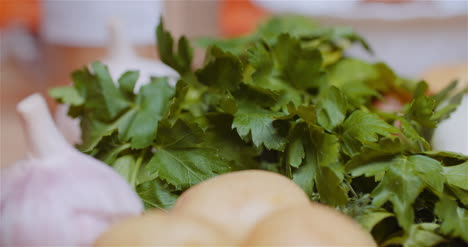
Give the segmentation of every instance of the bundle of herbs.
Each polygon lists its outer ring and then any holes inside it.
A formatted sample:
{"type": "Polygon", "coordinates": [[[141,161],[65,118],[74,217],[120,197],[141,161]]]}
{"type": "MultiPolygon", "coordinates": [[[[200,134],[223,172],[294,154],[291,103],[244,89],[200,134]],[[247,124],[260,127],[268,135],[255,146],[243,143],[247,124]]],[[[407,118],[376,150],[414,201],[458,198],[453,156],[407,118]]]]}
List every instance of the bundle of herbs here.
{"type": "Polygon", "coordinates": [[[429,94],[426,83],[398,77],[385,63],[371,63],[344,55],[350,45],[359,45],[371,52],[365,41],[351,29],[342,27],[323,28],[303,17],[274,17],[258,28],[256,32],[244,37],[228,40],[202,39],[197,43],[207,48],[204,65],[196,70],[192,68],[193,49],[188,39],[182,37],[176,42],[161,22],[156,31],[159,53],[162,61],[182,75],[175,88],[169,86],[167,78],[154,78],[134,94],[138,71],[127,71],[114,83],[105,65],[98,62],[72,73],[73,85],[52,89],[50,94],[60,102],[72,105],[68,115],[81,120],[83,142],[76,148],[107,163],[128,180],[148,207],[170,208],[181,192],[202,181],[219,174],[246,169],[261,169],[273,171],[289,177],[304,189],[311,199],[334,207],[353,217],[370,232],[381,246],[465,246],[468,239],[468,158],[461,154],[431,150],[429,139],[433,129],[456,109],[464,92],[453,93],[456,81],[439,93],[429,94]],[[399,95],[403,105],[399,111],[383,112],[375,104],[389,94],[399,95]]]}

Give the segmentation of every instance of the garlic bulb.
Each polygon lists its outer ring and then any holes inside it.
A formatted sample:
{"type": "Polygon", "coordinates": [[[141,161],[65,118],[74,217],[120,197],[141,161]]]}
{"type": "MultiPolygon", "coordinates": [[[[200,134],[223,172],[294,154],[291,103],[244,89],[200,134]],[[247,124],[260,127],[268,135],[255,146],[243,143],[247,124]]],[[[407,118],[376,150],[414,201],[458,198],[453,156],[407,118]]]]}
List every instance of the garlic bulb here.
{"type": "Polygon", "coordinates": [[[432,139],[432,144],[434,149],[438,150],[456,152],[466,155],[468,155],[468,94],[465,94],[460,105],[458,107],[456,111],[451,114],[449,118],[441,122],[434,132],[432,139]]]}
{"type": "MultiPolygon", "coordinates": [[[[160,61],[147,59],[137,56],[125,36],[120,23],[115,19],[110,25],[111,38],[108,51],[108,55],[102,59],[103,64],[107,65],[110,73],[115,82],[116,82],[123,73],[129,70],[138,70],[140,73],[139,79],[136,83],[134,91],[138,92],[139,88],[149,82],[152,76],[163,77],[168,77],[170,85],[174,86],[179,78],[179,74],[170,67],[160,61]]],[[[69,106],[65,105],[62,105],[58,107],[55,117],[58,127],[69,143],[76,144],[81,143],[81,139],[80,120],[70,118],[67,114],[69,106]]]]}
{"type": "Polygon", "coordinates": [[[27,98],[18,104],[17,109],[22,118],[30,147],[30,157],[1,170],[0,227],[0,246],[90,246],[102,232],[106,231],[111,224],[127,217],[140,214],[143,209],[141,201],[123,178],[107,165],[74,149],[58,131],[48,111],[44,98],[38,93],[27,98]]]}

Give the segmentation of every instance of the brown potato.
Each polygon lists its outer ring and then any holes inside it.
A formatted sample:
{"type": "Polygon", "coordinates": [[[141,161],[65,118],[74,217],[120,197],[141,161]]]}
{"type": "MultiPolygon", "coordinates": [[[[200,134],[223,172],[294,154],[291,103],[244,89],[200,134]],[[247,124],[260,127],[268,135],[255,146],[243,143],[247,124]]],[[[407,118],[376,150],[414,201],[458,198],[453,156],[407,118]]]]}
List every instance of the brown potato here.
{"type": "Polygon", "coordinates": [[[433,93],[436,93],[447,86],[451,81],[455,80],[459,81],[457,89],[461,89],[468,86],[468,63],[464,63],[466,64],[461,64],[453,66],[440,66],[432,68],[423,73],[422,78],[428,83],[430,91],[433,93]]]}
{"type": "Polygon", "coordinates": [[[227,234],[219,227],[198,217],[184,214],[174,214],[161,211],[148,212],[141,216],[130,218],[113,226],[106,232],[99,237],[95,244],[96,247],[111,246],[230,246],[232,243],[227,234]]]}
{"type": "Polygon", "coordinates": [[[308,246],[321,247],[338,246],[342,247],[347,246],[372,247],[377,246],[370,234],[351,218],[327,206],[317,203],[312,203],[307,205],[296,206],[284,209],[273,214],[265,218],[257,224],[245,241],[242,246],[308,246]]]}
{"type": "Polygon", "coordinates": [[[249,170],[225,174],[205,181],[191,188],[181,195],[173,209],[174,212],[186,212],[192,214],[197,214],[219,225],[222,225],[238,242],[242,241],[252,228],[259,220],[277,210],[293,205],[307,205],[310,201],[304,191],[297,185],[289,179],[276,173],[258,170],[249,170]]]}

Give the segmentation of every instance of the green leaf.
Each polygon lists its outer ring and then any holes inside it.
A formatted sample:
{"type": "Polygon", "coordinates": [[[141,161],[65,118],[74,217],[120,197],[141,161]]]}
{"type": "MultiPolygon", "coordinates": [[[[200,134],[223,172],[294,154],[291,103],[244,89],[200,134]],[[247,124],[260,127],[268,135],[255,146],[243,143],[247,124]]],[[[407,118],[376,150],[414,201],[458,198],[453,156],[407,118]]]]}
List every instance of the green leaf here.
{"type": "Polygon", "coordinates": [[[443,188],[445,181],[443,174],[443,168],[440,162],[436,160],[426,156],[420,155],[415,155],[408,157],[407,161],[413,165],[415,174],[419,176],[425,183],[428,186],[433,190],[433,192],[441,194],[443,192],[443,188]]]}
{"type": "Polygon", "coordinates": [[[133,95],[135,85],[139,77],[139,71],[128,71],[123,74],[122,74],[118,80],[119,86],[122,91],[128,94],[133,95]]]}
{"type": "Polygon", "coordinates": [[[317,115],[317,122],[323,127],[328,130],[333,130],[337,126],[342,123],[346,116],[346,112],[348,108],[347,103],[345,97],[337,87],[333,86],[329,86],[321,90],[318,98],[317,115]]]}
{"type": "Polygon", "coordinates": [[[73,106],[78,106],[82,105],[85,101],[85,100],[80,94],[76,88],[72,86],[65,86],[61,87],[51,88],[48,92],[50,96],[60,102],[60,103],[69,104],[73,106]]]}
{"type": "Polygon", "coordinates": [[[436,204],[434,212],[442,221],[440,225],[440,232],[445,235],[453,237],[459,237],[468,242],[468,214],[467,210],[458,207],[456,201],[451,200],[446,198],[442,198],[441,201],[436,204]]]}
{"type": "Polygon", "coordinates": [[[96,77],[98,85],[100,88],[100,92],[103,98],[109,118],[114,118],[125,109],[129,107],[129,103],[121,92],[117,88],[114,83],[112,78],[106,66],[99,62],[94,62],[91,66],[96,77]]]}
{"type": "Polygon", "coordinates": [[[329,69],[328,75],[330,81],[334,86],[340,87],[346,84],[352,84],[356,82],[363,82],[367,83],[368,81],[375,80],[380,75],[373,65],[358,59],[347,58],[342,60],[329,69]]]}
{"type": "Polygon", "coordinates": [[[401,125],[401,130],[404,135],[408,140],[413,150],[418,151],[423,151],[428,150],[432,147],[431,146],[424,137],[421,136],[420,131],[417,130],[417,125],[412,123],[408,120],[404,118],[399,118],[399,121],[401,125]]]}
{"type": "Polygon", "coordinates": [[[358,108],[362,106],[362,105],[366,105],[372,102],[372,98],[381,96],[380,95],[376,90],[375,90],[366,85],[365,84],[364,82],[356,81],[356,82],[344,84],[344,85],[339,86],[339,88],[346,96],[349,102],[354,108],[358,108]]]}
{"type": "Polygon", "coordinates": [[[454,89],[456,89],[458,82],[459,81],[455,80],[453,81],[443,89],[433,96],[434,101],[435,99],[436,105],[438,105],[444,101],[449,98],[450,94],[452,94],[454,89]]]}
{"type": "Polygon", "coordinates": [[[167,184],[162,181],[158,179],[152,180],[139,185],[136,189],[137,194],[139,195],[143,202],[146,209],[156,208],[161,209],[170,209],[175,203],[178,197],[178,194],[173,193],[167,184]]]}
{"type": "Polygon", "coordinates": [[[445,166],[449,166],[458,165],[468,160],[468,156],[458,153],[446,151],[436,151],[430,150],[432,151],[427,151],[423,152],[423,154],[438,160],[442,162],[445,166]]]}
{"type": "Polygon", "coordinates": [[[320,52],[316,49],[302,49],[299,40],[292,38],[290,35],[284,34],[279,36],[276,44],[273,48],[273,56],[281,74],[281,78],[298,88],[306,89],[311,88],[317,88],[324,84],[324,75],[321,70],[322,63],[323,61],[320,52]]]}
{"type": "Polygon", "coordinates": [[[414,221],[414,214],[412,206],[417,197],[422,191],[424,187],[423,183],[419,177],[412,175],[410,168],[404,166],[400,166],[390,167],[390,168],[385,175],[381,183],[376,187],[372,193],[374,198],[373,202],[375,206],[380,207],[389,200],[392,204],[399,223],[404,229],[408,229],[414,221]]]}
{"type": "Polygon", "coordinates": [[[419,95],[410,103],[409,108],[406,112],[405,115],[407,119],[417,122],[421,126],[429,128],[434,128],[437,126],[437,122],[431,118],[433,117],[435,106],[435,101],[431,98],[424,95],[419,95]]]}
{"type": "Polygon", "coordinates": [[[161,18],[159,24],[156,30],[156,35],[159,53],[159,55],[162,61],[174,69],[182,75],[184,75],[191,71],[191,66],[193,58],[193,50],[189,42],[185,36],[182,36],[179,40],[177,46],[177,51],[174,51],[174,41],[171,34],[167,31],[164,28],[163,20],[161,18]]]}
{"type": "MultiPolygon", "coordinates": [[[[274,93],[277,100],[277,105],[275,109],[280,108],[278,109],[285,108],[291,101],[295,105],[300,105],[304,103],[305,93],[301,90],[301,86],[298,87],[290,81],[286,80],[283,71],[283,67],[280,61],[275,57],[271,47],[262,42],[247,49],[247,57],[249,64],[245,66],[244,79],[245,82],[252,87],[259,88],[265,91],[266,90],[274,93]]],[[[292,54],[286,52],[283,56],[288,56],[292,54]]],[[[289,58],[283,58],[282,55],[280,58],[287,59],[289,58]]]]}
{"type": "Polygon", "coordinates": [[[443,168],[444,174],[447,180],[447,183],[453,186],[466,190],[468,190],[468,161],[456,166],[444,167],[443,168]]]}
{"type": "Polygon", "coordinates": [[[257,159],[259,152],[248,144],[242,141],[236,131],[231,128],[232,120],[232,116],[225,114],[211,114],[207,115],[209,124],[205,133],[206,143],[208,143],[208,147],[217,147],[219,155],[224,159],[231,161],[233,170],[246,169],[256,169],[259,165],[257,159]]]}
{"type": "Polygon", "coordinates": [[[396,162],[393,160],[389,161],[371,162],[370,163],[364,164],[358,167],[353,168],[349,169],[353,177],[358,177],[363,175],[367,177],[374,177],[375,182],[376,181],[381,181],[385,174],[385,172],[396,162]]]}
{"type": "Polygon", "coordinates": [[[130,183],[132,176],[135,163],[134,157],[131,155],[125,155],[115,160],[111,165],[117,173],[119,173],[124,179],[130,183]]]}
{"type": "Polygon", "coordinates": [[[344,142],[342,147],[344,152],[349,155],[352,156],[359,152],[363,144],[371,144],[376,142],[379,140],[379,136],[389,137],[394,137],[394,133],[395,134],[399,133],[398,129],[390,125],[378,117],[377,115],[359,110],[352,113],[344,122],[342,128],[343,126],[342,137],[344,142]]]}
{"type": "Polygon", "coordinates": [[[159,122],[168,112],[171,100],[174,94],[174,89],[170,86],[165,78],[152,78],[152,82],[142,87],[136,99],[136,105],[132,110],[134,113],[131,120],[130,120],[124,124],[119,125],[119,136],[123,141],[131,140],[131,147],[137,149],[144,148],[152,144],[156,134],[159,122]]]}
{"type": "Polygon", "coordinates": [[[301,16],[291,15],[286,15],[284,16],[275,16],[271,18],[264,23],[259,26],[257,32],[263,37],[275,37],[280,34],[284,33],[288,33],[294,36],[300,36],[309,34],[319,28],[316,22],[309,18],[301,16]]]}
{"type": "Polygon", "coordinates": [[[385,202],[390,201],[393,205],[394,210],[399,223],[404,229],[408,230],[414,221],[414,214],[412,206],[418,196],[425,187],[429,187],[440,194],[443,188],[444,179],[442,175],[442,168],[439,162],[427,157],[418,155],[407,157],[399,157],[393,160],[393,164],[386,166],[388,168],[382,180],[372,193],[373,198],[373,204],[380,208],[385,202]]]}
{"type": "Polygon", "coordinates": [[[298,169],[293,175],[293,180],[300,186],[310,195],[312,195],[314,184],[320,196],[320,200],[333,206],[344,205],[348,200],[347,193],[341,184],[344,175],[339,171],[333,168],[333,164],[339,162],[340,156],[338,139],[335,135],[327,134],[318,127],[309,127],[304,129],[303,135],[296,137],[301,139],[305,152],[305,159],[298,169]]]}
{"type": "Polygon", "coordinates": [[[403,243],[403,247],[428,247],[435,246],[440,243],[446,241],[443,237],[435,233],[439,225],[434,223],[422,223],[418,224],[415,224],[410,227],[408,235],[403,243]]]}
{"type": "Polygon", "coordinates": [[[263,145],[268,149],[280,150],[284,150],[286,142],[285,138],[279,135],[273,124],[275,117],[280,116],[280,114],[263,109],[257,105],[253,105],[248,103],[240,102],[238,105],[238,111],[234,115],[234,120],[232,124],[232,128],[236,129],[240,137],[245,140],[251,139],[255,146],[259,147],[263,145]]]}
{"type": "Polygon", "coordinates": [[[447,101],[446,104],[441,104],[436,110],[431,119],[438,122],[442,122],[441,121],[449,118],[451,114],[457,110],[463,99],[468,91],[468,89],[465,89],[456,94],[447,101]]]}
{"type": "Polygon", "coordinates": [[[112,134],[117,130],[119,125],[125,124],[130,121],[134,114],[134,111],[128,111],[115,121],[111,123],[106,123],[96,119],[91,116],[83,116],[81,119],[80,125],[82,133],[81,137],[82,139],[82,143],[78,145],[78,149],[83,152],[89,153],[98,145],[103,138],[112,134]]]}
{"type": "MultiPolygon", "coordinates": [[[[304,130],[299,126],[299,127],[294,128],[291,133],[289,139],[291,139],[286,152],[287,154],[287,160],[288,164],[295,168],[298,168],[301,164],[305,156],[304,145],[303,146],[302,135],[304,130]]],[[[313,184],[309,186],[306,186],[309,188],[309,192],[311,192],[311,188],[313,187],[313,184]]]]}
{"type": "Polygon", "coordinates": [[[181,121],[177,121],[174,126],[161,126],[158,132],[156,146],[156,151],[151,159],[145,168],[151,174],[158,174],[159,177],[179,189],[185,189],[193,185],[219,174],[229,172],[231,169],[229,162],[220,157],[216,148],[203,146],[200,144],[204,141],[200,137],[201,130],[194,126],[189,126],[181,121]]]}
{"type": "Polygon", "coordinates": [[[468,190],[458,189],[460,188],[456,187],[449,186],[449,189],[462,204],[466,207],[468,207],[468,190]]]}
{"type": "Polygon", "coordinates": [[[197,77],[200,82],[214,88],[225,90],[233,90],[238,89],[240,83],[242,79],[243,68],[239,58],[229,53],[225,53],[216,47],[213,47],[207,52],[212,56],[209,62],[196,72],[197,77]]]}
{"type": "Polygon", "coordinates": [[[383,138],[375,145],[367,146],[363,146],[359,152],[359,153],[350,158],[346,164],[346,169],[354,174],[354,169],[358,168],[372,162],[383,161],[387,161],[392,159],[396,154],[400,154],[405,150],[405,146],[401,143],[400,139],[383,138]]]}
{"type": "Polygon", "coordinates": [[[378,223],[387,218],[395,216],[392,213],[384,211],[378,211],[376,212],[371,212],[366,214],[360,215],[355,218],[363,227],[365,229],[368,231],[372,231],[372,230],[378,223]]]}

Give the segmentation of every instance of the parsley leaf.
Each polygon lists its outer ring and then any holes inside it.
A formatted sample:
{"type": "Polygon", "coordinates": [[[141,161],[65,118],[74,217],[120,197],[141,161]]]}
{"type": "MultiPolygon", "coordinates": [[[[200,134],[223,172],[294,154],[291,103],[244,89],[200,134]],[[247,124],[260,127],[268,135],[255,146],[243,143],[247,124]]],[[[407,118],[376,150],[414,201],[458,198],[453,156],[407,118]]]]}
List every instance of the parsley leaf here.
{"type": "Polygon", "coordinates": [[[184,75],[189,72],[191,72],[191,66],[193,58],[193,49],[190,45],[188,40],[184,35],[180,38],[177,44],[177,51],[174,51],[174,41],[172,36],[169,32],[164,29],[164,25],[162,17],[156,30],[156,34],[157,42],[159,50],[159,55],[162,61],[176,70],[179,74],[184,75]]]}
{"type": "Polygon", "coordinates": [[[442,165],[437,161],[427,157],[418,155],[408,157],[399,157],[393,160],[392,163],[386,166],[387,170],[382,180],[372,193],[373,198],[373,204],[378,207],[382,206],[385,202],[390,201],[393,205],[398,221],[404,229],[408,229],[414,221],[414,213],[412,209],[412,205],[425,187],[430,187],[436,192],[441,193],[445,179],[442,175],[442,165]]]}
{"type": "Polygon", "coordinates": [[[198,79],[201,83],[205,84],[214,88],[229,90],[233,90],[238,89],[240,83],[242,79],[242,75],[243,71],[242,65],[239,59],[235,56],[229,53],[225,53],[216,47],[212,47],[209,51],[209,53],[212,57],[205,66],[196,72],[198,79]]]}
{"type": "Polygon", "coordinates": [[[444,234],[455,237],[459,237],[468,242],[468,213],[466,209],[460,208],[457,205],[455,201],[446,198],[442,198],[441,201],[436,204],[435,211],[436,215],[440,217],[442,221],[440,228],[440,231],[444,234]]]}
{"type": "Polygon", "coordinates": [[[348,107],[346,99],[339,89],[333,86],[331,86],[321,90],[318,98],[317,121],[321,126],[328,130],[333,130],[337,126],[342,123],[345,118],[348,107]]]}
{"type": "Polygon", "coordinates": [[[161,126],[156,139],[156,151],[146,167],[149,173],[156,174],[162,179],[179,189],[185,189],[200,182],[216,175],[228,172],[231,170],[229,162],[225,160],[217,154],[217,149],[214,147],[207,147],[200,145],[203,143],[202,130],[195,126],[190,126],[181,121],[177,121],[172,127],[167,125],[161,126]]]}
{"type": "Polygon", "coordinates": [[[358,153],[363,144],[371,144],[376,142],[379,140],[379,136],[389,137],[393,137],[393,135],[399,133],[398,129],[390,125],[378,117],[377,115],[360,110],[356,110],[343,122],[343,130],[341,135],[343,139],[343,145],[342,147],[344,152],[349,155],[352,156],[358,153]]]}
{"type": "MultiPolygon", "coordinates": [[[[348,201],[347,192],[342,186],[341,182],[343,175],[341,171],[335,169],[333,165],[339,162],[340,154],[338,139],[335,135],[327,134],[320,128],[312,126],[297,126],[303,130],[302,136],[296,136],[301,139],[305,155],[303,162],[293,175],[293,180],[300,186],[311,196],[315,184],[320,200],[335,206],[343,205],[348,201]]],[[[295,162],[290,165],[294,166],[295,162]]],[[[298,155],[302,155],[301,151],[298,155]]],[[[293,143],[297,141],[296,139],[293,143]]]]}
{"type": "Polygon", "coordinates": [[[234,119],[232,124],[232,128],[236,129],[240,137],[241,137],[245,140],[251,139],[255,146],[259,147],[263,145],[268,149],[280,150],[284,150],[286,139],[280,135],[273,125],[273,122],[277,116],[283,115],[266,110],[256,105],[253,105],[246,102],[240,102],[238,105],[238,110],[234,115],[234,119]]]}

